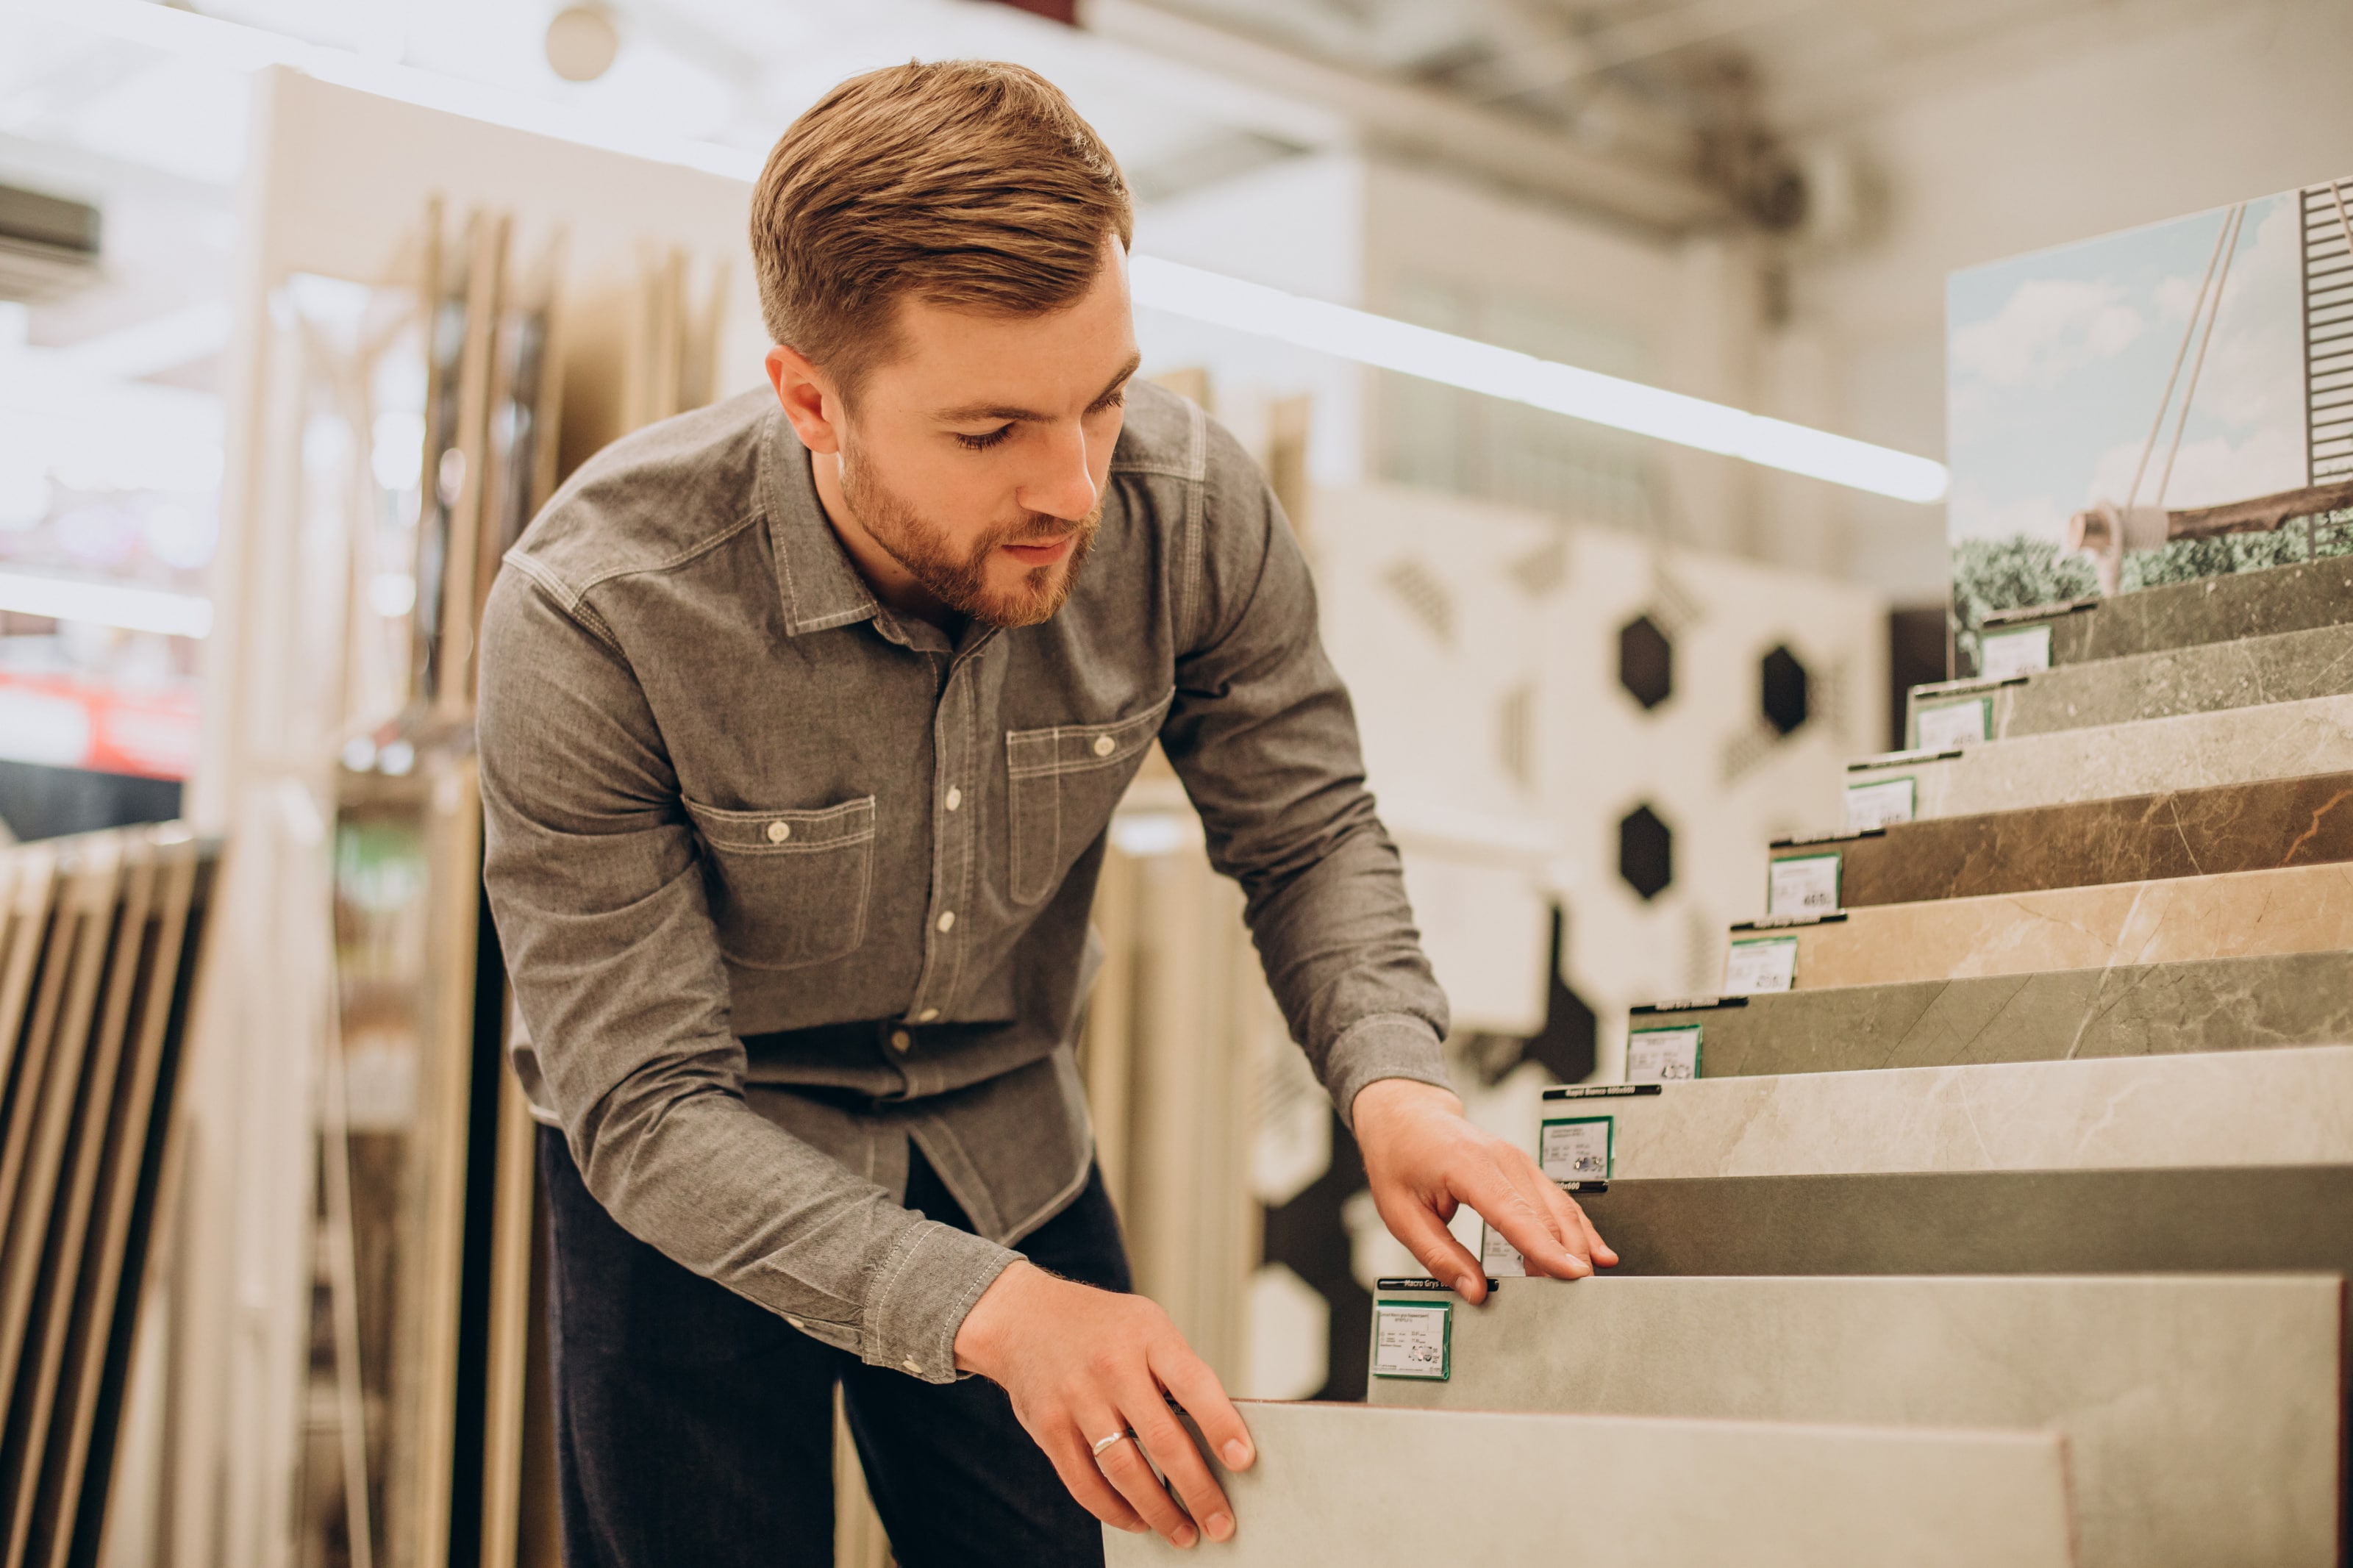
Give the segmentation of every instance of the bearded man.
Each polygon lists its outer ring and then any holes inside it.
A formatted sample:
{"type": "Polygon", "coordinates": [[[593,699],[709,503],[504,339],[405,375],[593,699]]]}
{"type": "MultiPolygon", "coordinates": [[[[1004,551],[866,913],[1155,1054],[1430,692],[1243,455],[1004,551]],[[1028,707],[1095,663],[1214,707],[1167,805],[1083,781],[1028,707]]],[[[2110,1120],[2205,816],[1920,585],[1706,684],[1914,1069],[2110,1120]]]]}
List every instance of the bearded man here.
{"type": "Polygon", "coordinates": [[[1092,970],[1087,919],[1113,806],[1156,741],[1198,807],[1215,867],[1240,881],[1272,993],[1359,1145],[1383,1219],[1435,1276],[1480,1299],[1482,1269],[1443,1223],[1465,1204],[1494,1224],[1539,1273],[1575,1278],[1615,1258],[1526,1153],[1472,1127],[1445,1085],[1446,1005],[1417,942],[1394,852],[1366,791],[1348,696],[1319,646],[1309,572],[1261,475],[1232,439],[1177,396],[1139,382],[1126,271],[1131,202],[1114,160],[1056,89],[1018,67],[971,62],[892,68],[842,84],[786,132],[755,189],[751,224],[772,386],[635,433],[574,475],[511,552],[485,618],[480,717],[489,889],[519,1010],[515,1060],[539,1115],[552,1239],[551,1328],[565,1558],[572,1565],[830,1563],[834,1389],[902,1564],[1098,1563],[1102,1524],[1190,1543],[1234,1532],[1234,1514],[1168,1401],[1237,1468],[1254,1458],[1240,1415],[1159,1308],[1135,1294],[1094,1153],[1071,1047],[1092,970]]]}

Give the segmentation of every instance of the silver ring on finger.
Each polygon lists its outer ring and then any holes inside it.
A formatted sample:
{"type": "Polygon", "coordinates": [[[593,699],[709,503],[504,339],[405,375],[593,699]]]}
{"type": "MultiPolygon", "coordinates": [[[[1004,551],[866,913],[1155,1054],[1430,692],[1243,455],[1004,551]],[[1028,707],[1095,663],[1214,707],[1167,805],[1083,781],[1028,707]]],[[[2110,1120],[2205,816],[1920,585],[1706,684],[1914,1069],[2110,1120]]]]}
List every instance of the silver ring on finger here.
{"type": "Polygon", "coordinates": [[[1133,1436],[1132,1431],[1123,1428],[1094,1441],[1092,1445],[1092,1455],[1098,1459],[1110,1448],[1118,1443],[1133,1436]]]}

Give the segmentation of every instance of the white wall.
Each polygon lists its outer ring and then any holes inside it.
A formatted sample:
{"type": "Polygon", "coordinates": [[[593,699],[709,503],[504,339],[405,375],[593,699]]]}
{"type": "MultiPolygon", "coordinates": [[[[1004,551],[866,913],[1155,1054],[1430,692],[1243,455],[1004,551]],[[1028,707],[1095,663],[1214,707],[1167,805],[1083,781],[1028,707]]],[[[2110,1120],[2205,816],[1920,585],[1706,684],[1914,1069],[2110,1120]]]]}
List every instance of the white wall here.
{"type": "MultiPolygon", "coordinates": [[[[1793,357],[1820,359],[1826,419],[1845,434],[1931,455],[1944,451],[1943,312],[1946,273],[1973,265],[2342,174],[2353,166],[2353,6],[2337,0],[2276,0],[2156,26],[2137,37],[2012,64],[1995,77],[1920,92],[1835,130],[1873,169],[1887,200],[1876,235],[1852,253],[1796,267],[1792,328],[1780,347],[1793,357]]],[[[1849,574],[1909,600],[1941,599],[1946,572],[1941,513],[1845,492],[1836,499],[1849,574]]]]}

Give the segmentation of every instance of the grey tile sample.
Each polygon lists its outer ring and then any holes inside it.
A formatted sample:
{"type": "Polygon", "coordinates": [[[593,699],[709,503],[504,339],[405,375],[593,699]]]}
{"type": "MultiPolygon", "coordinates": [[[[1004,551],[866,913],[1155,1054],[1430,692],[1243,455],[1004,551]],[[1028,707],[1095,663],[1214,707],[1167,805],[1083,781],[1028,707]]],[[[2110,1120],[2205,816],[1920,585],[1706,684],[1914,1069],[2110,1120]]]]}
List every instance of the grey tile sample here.
{"type": "Polygon", "coordinates": [[[1980,693],[1990,701],[1989,738],[1996,740],[2342,694],[2353,689],[2353,626],[2332,626],[2056,668],[2006,682],[1947,682],[1913,688],[1907,705],[1907,734],[1915,734],[1923,708],[1953,700],[1957,694],[1980,693]]]}
{"type": "Polygon", "coordinates": [[[2353,1041],[2353,952],[2331,951],[1842,987],[1723,999],[1719,1005],[1635,1014],[1634,1028],[1696,1024],[1703,1029],[1702,1078],[2235,1050],[2353,1041]]]}
{"type": "Polygon", "coordinates": [[[1898,754],[1862,759],[1848,768],[1849,787],[1908,777],[1915,781],[1916,818],[2003,811],[2353,769],[2353,697],[2333,696],[2058,731],[1969,746],[1954,757],[1919,758],[1898,754]]]}
{"type": "Polygon", "coordinates": [[[1656,1095],[1578,1103],[1614,1119],[1609,1179],[1666,1179],[1910,1172],[2126,1170],[2185,1167],[2353,1164],[2353,1046],[1708,1079],[1664,1084],[1656,1095]]]}
{"type": "Polygon", "coordinates": [[[1260,1457],[1248,1472],[1219,1471],[1240,1526],[1231,1541],[1180,1552],[1156,1537],[1104,1530],[1106,1568],[1200,1560],[1249,1568],[1347,1563],[1348,1568],[1427,1568],[1447,1563],[1662,1568],[1737,1563],[1746,1568],[2059,1568],[2073,1562],[2064,1437],[2054,1432],[1890,1428],[1384,1409],[1354,1405],[1241,1403],[1260,1457]]]}
{"type": "Polygon", "coordinates": [[[1374,1405],[1833,1423],[2059,1428],[2067,1435],[2083,1562],[2089,1568],[2200,1568],[2218,1563],[2327,1565],[2336,1561],[2342,1426],[2344,1279],[2332,1274],[2205,1276],[1514,1279],[1504,1281],[1483,1306],[1453,1301],[1448,1379],[1374,1378],[1368,1395],[1374,1405]]]}
{"type": "Polygon", "coordinates": [[[2168,584],[2116,595],[2081,608],[2047,616],[2020,616],[2004,620],[2001,629],[2050,624],[2052,664],[2068,665],[2353,622],[2353,557],[2333,556],[2308,563],[2168,584]]]}

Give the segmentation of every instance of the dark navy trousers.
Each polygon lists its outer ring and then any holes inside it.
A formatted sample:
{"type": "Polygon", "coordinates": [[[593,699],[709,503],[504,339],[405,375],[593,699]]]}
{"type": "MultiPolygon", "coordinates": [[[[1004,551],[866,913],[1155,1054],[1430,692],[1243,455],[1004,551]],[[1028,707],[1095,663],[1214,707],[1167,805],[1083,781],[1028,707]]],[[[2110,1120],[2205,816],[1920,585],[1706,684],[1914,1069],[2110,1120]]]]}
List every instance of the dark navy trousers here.
{"type": "MultiPolygon", "coordinates": [[[[554,1247],[548,1300],[565,1567],[831,1568],[833,1542],[832,1399],[837,1382],[874,1501],[902,1568],[1046,1568],[1102,1563],[1101,1525],[1072,1500],[995,1384],[974,1376],[943,1386],[863,1363],[793,1329],[779,1316],[691,1272],[623,1230],[586,1190],[559,1133],[542,1129],[539,1157],[554,1247]]],[[[1032,1262],[1063,1277],[1124,1292],[1132,1281],[1116,1217],[1098,1169],[1079,1198],[1019,1244],[1032,1262]]],[[[968,1232],[972,1225],[918,1152],[912,1151],[907,1206],[968,1232]]]]}

